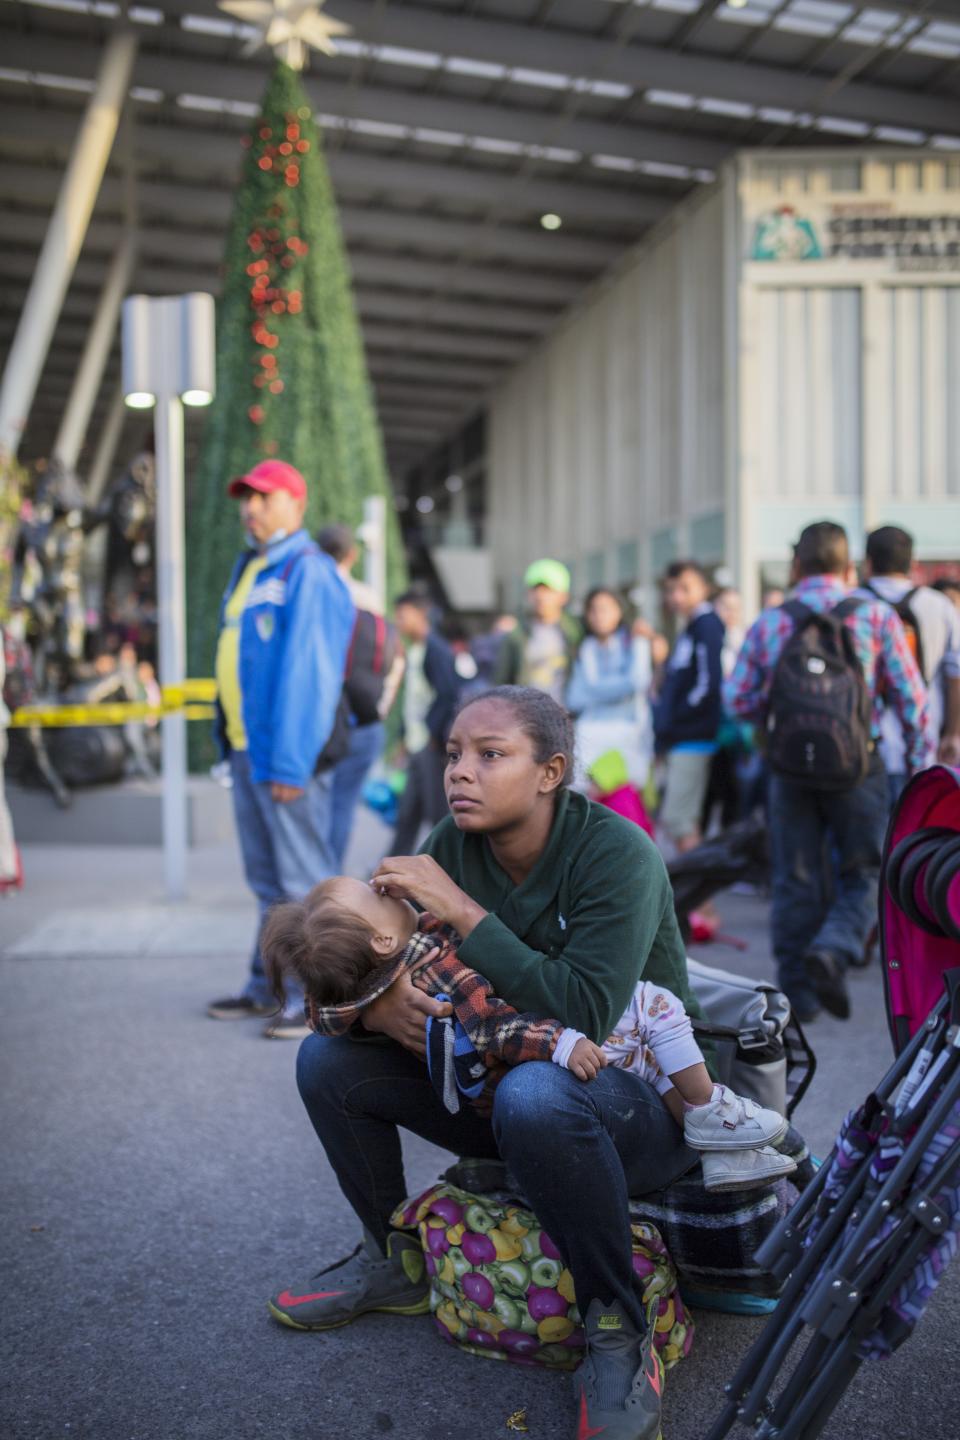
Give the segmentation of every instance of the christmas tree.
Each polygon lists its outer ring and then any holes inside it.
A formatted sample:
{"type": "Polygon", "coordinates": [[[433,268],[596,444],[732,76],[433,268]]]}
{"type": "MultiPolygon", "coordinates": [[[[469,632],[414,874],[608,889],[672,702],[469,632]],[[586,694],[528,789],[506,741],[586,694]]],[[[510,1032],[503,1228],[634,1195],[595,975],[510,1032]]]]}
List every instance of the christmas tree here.
{"type": "MultiPolygon", "coordinates": [[[[206,420],[201,453],[192,483],[186,544],[190,675],[211,674],[220,601],[242,538],[236,504],[226,499],[226,484],[262,459],[277,455],[303,472],[309,489],[308,528],[334,521],[357,525],[365,497],[391,494],[334,198],[317,128],[297,73],[279,61],[267,87],[260,116],[243,142],[246,152],[225,254],[223,289],[218,308],[217,393],[206,420]]],[[[388,585],[393,594],[403,582],[403,561],[393,504],[388,505],[388,585]]]]}

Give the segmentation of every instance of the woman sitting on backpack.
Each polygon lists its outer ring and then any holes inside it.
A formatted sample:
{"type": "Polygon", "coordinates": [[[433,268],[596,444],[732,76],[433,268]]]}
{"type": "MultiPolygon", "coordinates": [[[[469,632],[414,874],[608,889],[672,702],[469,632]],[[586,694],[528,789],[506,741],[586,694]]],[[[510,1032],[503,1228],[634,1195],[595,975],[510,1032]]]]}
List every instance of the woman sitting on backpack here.
{"type": "MultiPolygon", "coordinates": [[[[353,1255],[273,1297],[273,1317],[295,1328],[321,1330],[345,1324],[368,1310],[420,1315],[429,1307],[420,1247],[389,1223],[406,1193],[399,1134],[401,1126],[456,1154],[503,1159],[570,1268],[587,1335],[587,1358],[576,1376],[579,1435],[607,1432],[612,1440],[656,1440],[660,1430],[660,1372],[651,1352],[652,1322],[642,1303],[642,1284],[633,1273],[627,1196],[663,1188],[693,1165],[694,1157],[654,1088],[633,1073],[609,1065],[586,1085],[557,1063],[532,1061],[509,1070],[495,1090],[492,1118],[470,1105],[450,1115],[434,1089],[424,1061],[424,1015],[443,1013],[439,1002],[415,989],[409,979],[399,981],[366,1009],[363,1026],[377,1033],[375,1043],[313,1034],[303,1042],[298,1059],[298,1084],[308,1115],[365,1236],[353,1255]]],[[[664,862],[644,832],[569,788],[573,729],[563,709],[542,692],[511,685],[468,702],[455,718],[446,747],[446,793],[451,813],[430,835],[422,855],[384,860],[371,882],[388,895],[417,903],[459,933],[463,962],[478,966],[508,1004],[555,1017],[597,1041],[607,1036],[641,977],[670,987],[697,1016],[664,862]]]]}

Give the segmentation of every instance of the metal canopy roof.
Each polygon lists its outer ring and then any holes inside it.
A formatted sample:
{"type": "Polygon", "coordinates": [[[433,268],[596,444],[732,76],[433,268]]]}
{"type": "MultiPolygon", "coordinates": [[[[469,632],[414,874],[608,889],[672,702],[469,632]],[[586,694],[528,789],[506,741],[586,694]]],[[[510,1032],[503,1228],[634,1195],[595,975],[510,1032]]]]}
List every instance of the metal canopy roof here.
{"type": "MultiPolygon", "coordinates": [[[[599,273],[690,190],[709,181],[722,157],[745,145],[922,145],[960,154],[960,0],[902,0],[894,7],[807,0],[522,0],[329,0],[331,13],[354,28],[334,59],[314,54],[304,80],[323,126],[392,470],[399,475],[460,426],[488,389],[599,273]],[[561,216],[562,228],[548,233],[539,222],[546,211],[561,216]]],[[[247,31],[206,0],[161,0],[128,10],[140,42],[132,95],[141,238],[135,288],[160,293],[219,288],[218,270],[241,152],[238,139],[257,111],[270,63],[268,55],[240,58],[247,31]]],[[[118,5],[109,0],[5,0],[0,15],[0,232],[5,282],[0,298],[0,347],[8,349],[79,117],[118,5]]],[[[105,181],[53,342],[21,453],[27,459],[48,451],[109,262],[121,236],[124,183],[116,155],[105,181]]],[[[88,443],[93,443],[118,379],[116,352],[102,387],[88,443]]]]}

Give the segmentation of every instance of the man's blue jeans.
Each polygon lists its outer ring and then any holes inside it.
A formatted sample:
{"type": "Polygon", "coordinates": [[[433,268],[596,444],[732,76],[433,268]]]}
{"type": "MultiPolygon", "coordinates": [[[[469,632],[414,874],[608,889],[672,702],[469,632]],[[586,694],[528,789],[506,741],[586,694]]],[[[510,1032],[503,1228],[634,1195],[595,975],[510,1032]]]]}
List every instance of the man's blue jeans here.
{"type": "MultiPolygon", "coordinates": [[[[247,883],[259,902],[259,925],[252,953],[250,977],[242,993],[259,1003],[269,1003],[273,997],[264,969],[259,940],[266,914],[277,902],[301,899],[314,885],[335,873],[329,846],[331,776],[328,772],[311,778],[303,797],[283,805],[273,800],[269,783],[253,782],[248,752],[232,750],[230,758],[234,812],[247,883]]],[[[284,1014],[302,1013],[302,989],[288,979],[284,1014]]]]}
{"type": "Polygon", "coordinates": [[[384,1246],[392,1211],[406,1196],[398,1126],[456,1154],[482,1158],[502,1157],[572,1271],[579,1309],[585,1313],[592,1299],[619,1299],[638,1326],[643,1324],[640,1290],[632,1271],[628,1196],[662,1189],[697,1162],[655,1090],[636,1076],[611,1066],[587,1084],[552,1062],[529,1062],[510,1069],[496,1089],[492,1121],[467,1104],[454,1116],[446,1111],[433,1088],[425,1064],[385,1036],[361,1040],[310,1035],[300,1046],[296,1075],[301,1097],[343,1192],[364,1227],[384,1246]]]}
{"type": "Polygon", "coordinates": [[[889,806],[887,775],[877,758],[863,783],[846,792],[819,792],[772,774],[767,794],[772,876],[772,942],[782,988],[793,1002],[816,1004],[816,997],[806,974],[802,957],[811,950],[826,950],[844,966],[859,957],[876,918],[878,881],[889,806]]]}
{"type": "Polygon", "coordinates": [[[892,811],[910,778],[909,772],[904,771],[898,772],[887,772],[887,780],[889,804],[892,811]]]}
{"type": "Polygon", "coordinates": [[[332,781],[330,843],[333,863],[337,872],[341,870],[350,838],[356,807],[368,772],[384,750],[385,728],[382,723],[376,722],[368,725],[352,727],[350,734],[350,746],[348,754],[332,769],[332,781]]]}

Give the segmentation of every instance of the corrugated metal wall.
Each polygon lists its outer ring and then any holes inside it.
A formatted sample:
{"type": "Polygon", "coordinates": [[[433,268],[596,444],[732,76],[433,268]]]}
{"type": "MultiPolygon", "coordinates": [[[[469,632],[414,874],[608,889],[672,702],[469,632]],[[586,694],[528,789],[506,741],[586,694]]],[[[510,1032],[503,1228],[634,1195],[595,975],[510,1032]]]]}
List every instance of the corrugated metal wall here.
{"type": "Polygon", "coordinates": [[[507,604],[518,603],[518,578],[529,560],[548,553],[572,565],[577,591],[599,581],[649,583],[654,573],[654,554],[686,547],[691,520],[711,516],[715,523],[702,532],[716,535],[724,502],[722,204],[720,193],[679,208],[674,224],[636,251],[628,269],[601,289],[525,362],[494,397],[489,413],[489,511],[496,570],[507,604]]]}
{"type": "Polygon", "coordinates": [[[860,493],[862,478],[861,428],[860,423],[862,387],[861,296],[859,288],[798,288],[768,288],[756,293],[743,338],[744,349],[755,349],[756,366],[746,420],[743,451],[745,478],[750,494],[761,500],[800,500],[860,493]]]}
{"type": "Polygon", "coordinates": [[[900,500],[923,498],[931,501],[960,495],[960,287],[903,285],[884,287],[881,314],[887,342],[880,351],[880,381],[884,402],[877,410],[884,427],[883,442],[878,448],[879,469],[874,479],[878,495],[900,500]]]}
{"type": "Polygon", "coordinates": [[[571,563],[578,592],[595,582],[639,582],[652,600],[652,582],[669,560],[688,550],[707,563],[724,559],[736,565],[749,611],[758,599],[761,570],[786,566],[791,544],[805,523],[828,516],[847,526],[856,554],[866,529],[889,522],[913,531],[921,558],[948,558],[960,552],[960,286],[952,275],[899,272],[892,262],[831,258],[753,260],[751,246],[756,214],[786,204],[825,223],[836,207],[897,204],[895,213],[957,213],[960,161],[929,155],[910,160],[862,150],[845,154],[743,155],[712,194],[686,202],[615,278],[602,287],[512,375],[492,402],[490,417],[490,517],[496,569],[508,604],[518,603],[521,570],[539,553],[571,563]]]}

